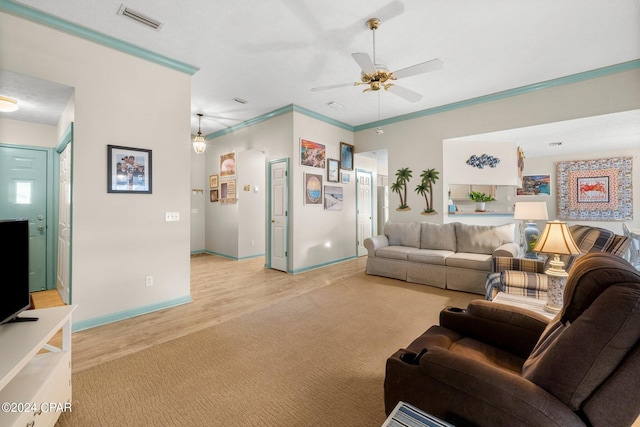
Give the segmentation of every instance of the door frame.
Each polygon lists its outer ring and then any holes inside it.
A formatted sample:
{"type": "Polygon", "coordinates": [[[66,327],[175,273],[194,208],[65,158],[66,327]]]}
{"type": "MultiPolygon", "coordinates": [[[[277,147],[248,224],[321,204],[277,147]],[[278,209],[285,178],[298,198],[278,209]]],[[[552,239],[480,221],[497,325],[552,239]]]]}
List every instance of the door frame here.
{"type": "Polygon", "coordinates": [[[32,151],[46,152],[46,166],[47,170],[45,175],[46,183],[45,187],[46,189],[46,204],[45,202],[47,239],[45,247],[47,259],[45,265],[45,290],[49,290],[56,289],[56,268],[55,268],[57,257],[57,244],[53,245],[57,240],[57,190],[54,183],[55,172],[58,168],[54,161],[54,150],[51,148],[27,145],[5,144],[0,142],[0,147],[5,148],[32,151]]]}
{"type": "Polygon", "coordinates": [[[360,184],[358,177],[359,174],[365,174],[369,175],[370,179],[371,203],[370,209],[371,215],[371,222],[370,226],[371,230],[371,235],[374,236],[375,226],[374,222],[377,218],[376,211],[374,211],[375,204],[377,203],[376,196],[376,192],[377,184],[374,180],[374,175],[373,171],[364,169],[357,168],[355,172],[356,190],[356,202],[355,206],[356,212],[356,239],[355,243],[356,247],[356,256],[360,256],[358,250],[360,245],[358,245],[359,238],[358,231],[359,228],[357,219],[359,214],[358,209],[359,204],[358,201],[358,196],[359,194],[358,187],[360,184]]]}
{"type": "Polygon", "coordinates": [[[289,224],[291,216],[290,177],[290,158],[283,158],[281,159],[271,160],[267,162],[267,189],[268,193],[266,199],[267,203],[266,210],[267,208],[266,223],[265,227],[267,232],[265,248],[265,268],[271,269],[271,253],[272,235],[271,231],[272,209],[272,183],[271,179],[272,167],[277,163],[285,162],[286,182],[287,210],[288,214],[285,221],[285,236],[287,273],[290,273],[289,264],[289,224]]]}

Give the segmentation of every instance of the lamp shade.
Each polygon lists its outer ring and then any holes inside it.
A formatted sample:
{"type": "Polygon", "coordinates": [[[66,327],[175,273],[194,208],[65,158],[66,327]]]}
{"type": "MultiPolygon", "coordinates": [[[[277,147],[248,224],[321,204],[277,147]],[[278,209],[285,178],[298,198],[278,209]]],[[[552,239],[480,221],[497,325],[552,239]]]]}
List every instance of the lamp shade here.
{"type": "Polygon", "coordinates": [[[514,219],[519,220],[548,220],[548,215],[546,202],[516,202],[514,212],[514,219]]]}
{"type": "Polygon", "coordinates": [[[205,152],[206,148],[206,143],[204,139],[205,138],[200,135],[199,135],[194,138],[192,145],[193,143],[193,148],[196,153],[197,154],[201,154],[205,152]]]}
{"type": "Polygon", "coordinates": [[[562,255],[577,254],[581,252],[570,233],[566,222],[553,221],[547,222],[546,226],[536,244],[533,250],[537,252],[562,255]]]}

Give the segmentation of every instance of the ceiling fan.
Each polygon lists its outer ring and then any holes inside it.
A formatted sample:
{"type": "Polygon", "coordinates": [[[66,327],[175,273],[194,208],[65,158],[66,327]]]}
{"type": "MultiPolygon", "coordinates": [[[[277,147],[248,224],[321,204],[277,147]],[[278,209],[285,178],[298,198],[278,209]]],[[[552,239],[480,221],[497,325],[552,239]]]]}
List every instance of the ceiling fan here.
{"type": "Polygon", "coordinates": [[[391,72],[387,70],[385,66],[376,63],[375,37],[375,33],[381,24],[381,20],[377,18],[372,18],[366,21],[366,25],[373,32],[373,59],[366,53],[352,53],[352,56],[361,68],[361,81],[338,84],[312,88],[311,91],[319,91],[349,86],[368,85],[362,92],[375,91],[383,89],[403,98],[410,102],[418,102],[423,96],[418,93],[393,83],[395,80],[437,70],[443,68],[443,62],[437,58],[398,70],[391,72]]]}

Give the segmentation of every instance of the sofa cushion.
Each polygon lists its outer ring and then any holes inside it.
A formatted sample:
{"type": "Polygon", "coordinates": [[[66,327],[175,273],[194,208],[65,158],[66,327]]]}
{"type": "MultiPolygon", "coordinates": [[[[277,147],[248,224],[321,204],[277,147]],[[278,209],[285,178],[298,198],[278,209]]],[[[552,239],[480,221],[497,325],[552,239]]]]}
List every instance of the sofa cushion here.
{"type": "Polygon", "coordinates": [[[458,252],[446,258],[446,264],[447,266],[464,268],[489,272],[492,268],[492,256],[488,254],[466,253],[458,252]]]}
{"type": "Polygon", "coordinates": [[[486,226],[470,225],[459,223],[455,223],[455,227],[457,242],[457,251],[460,252],[484,254],[490,254],[498,247],[505,243],[513,242],[515,228],[515,224],[507,224],[499,226],[486,226]]]}
{"type": "Polygon", "coordinates": [[[457,248],[455,229],[455,223],[442,224],[422,223],[421,226],[421,230],[420,249],[426,249],[443,250],[456,252],[457,248]]]}
{"type": "Polygon", "coordinates": [[[401,260],[406,261],[408,258],[408,254],[416,250],[415,248],[403,246],[389,246],[378,249],[376,252],[376,258],[384,258],[401,260]]]}
{"type": "Polygon", "coordinates": [[[384,229],[384,233],[388,238],[390,246],[404,246],[416,248],[420,247],[420,223],[396,223],[386,222],[384,229]]]}
{"type": "Polygon", "coordinates": [[[446,250],[420,249],[412,251],[408,255],[408,261],[415,262],[432,264],[441,265],[445,265],[446,258],[456,253],[446,250]]]}

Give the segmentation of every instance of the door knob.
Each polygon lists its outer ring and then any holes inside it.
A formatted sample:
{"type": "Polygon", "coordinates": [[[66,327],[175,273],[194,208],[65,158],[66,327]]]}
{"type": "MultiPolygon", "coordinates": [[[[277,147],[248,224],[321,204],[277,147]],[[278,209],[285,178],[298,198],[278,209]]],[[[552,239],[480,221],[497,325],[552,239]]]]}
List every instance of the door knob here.
{"type": "Polygon", "coordinates": [[[42,215],[38,215],[37,218],[39,220],[43,220],[44,218],[44,216],[42,215]]]}
{"type": "Polygon", "coordinates": [[[42,231],[44,230],[44,226],[38,226],[37,229],[38,231],[42,231]]]}
{"type": "Polygon", "coordinates": [[[275,219],[272,219],[271,222],[274,223],[275,223],[275,219]]]}

